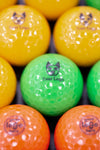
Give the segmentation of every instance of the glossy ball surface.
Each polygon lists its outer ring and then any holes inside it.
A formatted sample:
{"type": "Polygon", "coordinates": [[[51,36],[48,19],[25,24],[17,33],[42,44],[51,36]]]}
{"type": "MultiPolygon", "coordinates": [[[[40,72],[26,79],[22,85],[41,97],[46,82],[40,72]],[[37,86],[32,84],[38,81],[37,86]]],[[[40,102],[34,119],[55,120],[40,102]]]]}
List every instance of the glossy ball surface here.
{"type": "Polygon", "coordinates": [[[57,126],[56,127],[54,136],[55,142],[56,150],[99,150],[100,148],[100,112],[100,108],[93,106],[88,105],[86,106],[79,106],[72,109],[67,112],[62,116],[58,122],[57,126]]]}
{"type": "Polygon", "coordinates": [[[31,6],[39,11],[46,17],[49,19],[56,19],[67,10],[77,5],[79,1],[80,0],[71,0],[73,1],[65,0],[40,0],[42,1],[38,0],[25,0],[26,4],[27,4],[31,6]]]}
{"type": "Polygon", "coordinates": [[[90,100],[92,103],[93,104],[100,107],[100,61],[98,61],[93,67],[90,71],[87,79],[87,88],[88,96],[90,100]]]}
{"type": "Polygon", "coordinates": [[[92,7],[96,8],[100,10],[100,0],[85,0],[87,5],[88,5],[92,7]]]}
{"type": "Polygon", "coordinates": [[[16,92],[16,86],[17,82],[15,73],[13,69],[8,62],[4,60],[4,59],[0,57],[0,108],[10,104],[13,100],[16,92]]]}
{"type": "Polygon", "coordinates": [[[21,66],[25,65],[31,61],[33,59],[41,55],[47,51],[49,45],[50,39],[50,29],[48,23],[44,17],[38,12],[32,8],[27,6],[21,5],[15,5],[17,6],[13,6],[4,10],[0,13],[0,56],[1,56],[7,60],[12,64],[17,66],[21,66]]]}
{"type": "Polygon", "coordinates": [[[10,6],[15,4],[17,1],[18,0],[0,0],[0,10],[2,10],[10,6]]]}
{"type": "Polygon", "coordinates": [[[24,105],[11,105],[13,106],[8,106],[0,110],[0,148],[6,150],[48,150],[50,139],[50,132],[47,123],[42,115],[34,109],[24,105]]]}
{"type": "Polygon", "coordinates": [[[90,66],[97,62],[99,59],[100,61],[100,11],[97,10],[93,8],[84,6],[79,6],[81,7],[77,7],[70,10],[65,13],[60,17],[55,26],[54,33],[54,40],[55,46],[58,52],[63,55],[69,58],[74,61],[77,65],[82,66],[90,66]]]}
{"type": "Polygon", "coordinates": [[[41,112],[46,115],[56,116],[62,114],[67,110],[76,105],[79,101],[82,95],[83,87],[83,79],[79,69],[72,61],[63,56],[56,54],[47,54],[42,56],[41,56],[29,63],[25,69],[22,75],[21,80],[21,90],[23,98],[27,104],[34,108],[35,108],[41,112]]]}

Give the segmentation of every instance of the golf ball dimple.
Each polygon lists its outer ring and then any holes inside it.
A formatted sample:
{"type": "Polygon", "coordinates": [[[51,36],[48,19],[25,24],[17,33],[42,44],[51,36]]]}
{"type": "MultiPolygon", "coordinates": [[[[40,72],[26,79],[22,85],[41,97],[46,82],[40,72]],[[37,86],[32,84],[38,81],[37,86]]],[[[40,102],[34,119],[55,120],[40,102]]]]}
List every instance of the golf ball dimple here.
{"type": "Polygon", "coordinates": [[[92,7],[96,8],[100,10],[100,0],[94,0],[96,1],[90,0],[85,0],[87,5],[91,6],[92,7]]]}
{"type": "Polygon", "coordinates": [[[83,87],[83,79],[79,69],[78,68],[72,61],[63,56],[56,54],[47,54],[42,56],[41,56],[34,60],[29,63],[26,67],[21,77],[21,84],[20,82],[21,87],[21,91],[23,98],[27,104],[34,108],[35,108],[44,114],[54,116],[60,115],[62,114],[69,109],[74,106],[78,103],[82,95],[83,87]]]}
{"type": "Polygon", "coordinates": [[[87,80],[87,88],[88,96],[90,100],[92,103],[93,104],[100,107],[100,61],[98,61],[92,68],[89,73],[87,80]]]}
{"type": "Polygon", "coordinates": [[[74,108],[73,108],[67,112],[62,116],[58,122],[56,127],[55,129],[54,138],[55,142],[56,150],[86,150],[99,150],[100,148],[100,112],[100,108],[99,108],[95,106],[87,105],[88,106],[83,105],[85,106],[78,106],[74,108]]]}
{"type": "Polygon", "coordinates": [[[50,133],[48,125],[46,121],[42,115],[37,111],[34,109],[24,105],[10,105],[0,110],[0,149],[9,150],[44,150],[48,150],[50,139],[50,133]]]}
{"type": "Polygon", "coordinates": [[[71,1],[67,0],[40,0],[42,1],[38,0],[37,1],[35,0],[25,0],[26,4],[27,4],[41,12],[43,15],[49,19],[54,19],[52,20],[56,19],[67,10],[77,5],[79,1],[80,0],[75,0],[71,1]]]}
{"type": "Polygon", "coordinates": [[[10,104],[13,100],[16,92],[17,81],[15,73],[13,69],[8,62],[4,60],[4,59],[0,57],[0,108],[10,104]]]}
{"type": "Polygon", "coordinates": [[[58,52],[63,55],[69,58],[74,61],[77,65],[87,67],[85,66],[90,66],[94,64],[99,60],[100,60],[100,19],[100,11],[91,7],[83,6],[79,6],[68,11],[61,16],[58,20],[55,26],[54,33],[54,40],[55,46],[58,52]]]}
{"type": "Polygon", "coordinates": [[[48,23],[44,17],[37,11],[30,7],[22,5],[15,5],[17,6],[13,6],[4,10],[0,13],[0,56],[1,56],[7,60],[12,64],[18,66],[23,66],[30,62],[33,59],[45,53],[47,50],[49,46],[50,38],[50,28],[48,23]]]}

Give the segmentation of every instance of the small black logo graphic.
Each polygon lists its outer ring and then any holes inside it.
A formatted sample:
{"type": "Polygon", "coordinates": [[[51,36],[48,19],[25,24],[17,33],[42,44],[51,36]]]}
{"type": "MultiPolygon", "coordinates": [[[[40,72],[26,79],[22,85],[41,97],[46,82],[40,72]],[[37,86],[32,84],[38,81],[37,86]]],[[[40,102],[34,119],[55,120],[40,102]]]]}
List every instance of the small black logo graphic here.
{"type": "Polygon", "coordinates": [[[26,14],[25,12],[21,14],[17,14],[15,11],[13,14],[12,20],[13,19],[14,24],[21,25],[25,22],[26,14]]]}
{"type": "Polygon", "coordinates": [[[47,62],[46,69],[48,75],[51,76],[57,76],[60,70],[60,63],[58,62],[54,65],[53,65],[49,62],[47,62]]]}
{"type": "Polygon", "coordinates": [[[100,129],[100,123],[98,118],[94,116],[90,115],[88,116],[86,116],[82,118],[79,125],[82,132],[88,135],[93,135],[97,133],[100,129]]]}
{"type": "Polygon", "coordinates": [[[25,126],[25,122],[23,118],[19,116],[12,116],[8,118],[4,123],[4,129],[6,133],[12,136],[15,136],[20,134],[24,131],[26,124],[25,126]]]}
{"type": "Polygon", "coordinates": [[[89,15],[84,15],[82,12],[79,17],[80,19],[81,24],[87,27],[88,26],[92,23],[93,17],[92,13],[87,14],[89,15]]]}

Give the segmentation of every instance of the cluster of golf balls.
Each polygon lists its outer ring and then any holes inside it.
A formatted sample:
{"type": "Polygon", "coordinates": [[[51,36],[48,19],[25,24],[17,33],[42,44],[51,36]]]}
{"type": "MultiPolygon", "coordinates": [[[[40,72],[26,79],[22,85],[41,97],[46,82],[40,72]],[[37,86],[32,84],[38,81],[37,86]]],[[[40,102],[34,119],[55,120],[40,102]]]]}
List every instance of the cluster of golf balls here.
{"type": "Polygon", "coordinates": [[[90,6],[77,6],[80,0],[75,0],[71,1],[67,0],[25,0],[26,5],[13,5],[18,2],[15,0],[6,0],[2,1],[0,0],[0,150],[48,150],[50,142],[50,130],[47,122],[43,115],[52,116],[54,117],[62,115],[56,126],[54,134],[54,139],[56,150],[100,150],[100,74],[100,4],[99,0],[91,1],[93,0],[86,0],[86,4],[90,6]],[[29,106],[18,104],[20,105],[9,105],[13,102],[17,89],[17,78],[13,68],[11,65],[18,67],[25,67],[20,79],[20,88],[23,100],[29,106]],[[91,67],[90,71],[87,78],[87,91],[89,100],[93,105],[76,106],[80,102],[83,92],[84,82],[80,67],[91,67]],[[51,34],[50,26],[47,20],[54,20],[58,19],[54,27],[53,34],[53,41],[57,54],[46,53],[48,50],[50,44],[51,34]]]}

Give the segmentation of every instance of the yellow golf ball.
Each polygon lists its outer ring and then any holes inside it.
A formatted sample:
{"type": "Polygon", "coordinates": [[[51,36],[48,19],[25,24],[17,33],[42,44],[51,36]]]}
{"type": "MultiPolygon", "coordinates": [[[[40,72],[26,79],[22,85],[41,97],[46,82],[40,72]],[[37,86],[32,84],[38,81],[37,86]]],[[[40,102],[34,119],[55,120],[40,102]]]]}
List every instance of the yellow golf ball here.
{"type": "Polygon", "coordinates": [[[34,8],[35,8],[39,11],[45,16],[49,19],[55,19],[57,18],[67,10],[77,5],[79,1],[80,0],[70,0],[72,1],[68,0],[25,0],[26,4],[27,4],[33,7],[34,8]]]}
{"type": "Polygon", "coordinates": [[[38,12],[32,8],[27,6],[21,5],[15,5],[17,6],[13,6],[4,10],[0,13],[0,56],[1,56],[7,60],[12,64],[17,66],[21,66],[25,65],[30,61],[36,57],[41,55],[47,51],[49,45],[50,39],[50,29],[48,23],[44,17],[38,12]]]}
{"type": "Polygon", "coordinates": [[[17,1],[18,0],[0,0],[0,10],[1,10],[15,4],[17,1]]]}
{"type": "Polygon", "coordinates": [[[2,58],[0,56],[0,108],[10,104],[14,98],[16,91],[16,85],[17,81],[16,80],[16,76],[13,69],[8,62],[7,62],[2,58]]]}
{"type": "Polygon", "coordinates": [[[93,8],[84,6],[80,6],[72,9],[62,15],[58,21],[55,26],[54,33],[54,40],[55,46],[58,52],[59,53],[69,58],[74,61],[77,65],[82,66],[90,66],[97,62],[99,59],[100,61],[100,11],[97,10],[93,8]]]}

